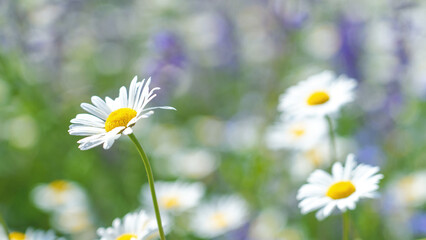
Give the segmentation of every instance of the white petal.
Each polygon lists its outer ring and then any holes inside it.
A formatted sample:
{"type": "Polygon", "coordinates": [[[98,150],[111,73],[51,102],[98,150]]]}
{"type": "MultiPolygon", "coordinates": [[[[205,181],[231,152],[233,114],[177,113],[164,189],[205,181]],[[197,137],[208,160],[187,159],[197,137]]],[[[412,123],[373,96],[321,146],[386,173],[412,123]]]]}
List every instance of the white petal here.
{"type": "Polygon", "coordinates": [[[107,105],[101,98],[97,96],[93,96],[91,99],[92,102],[94,106],[95,106],[103,111],[108,114],[112,111],[111,110],[107,105]]]}
{"type": "Polygon", "coordinates": [[[342,179],[345,180],[350,180],[351,176],[353,170],[356,165],[355,156],[354,154],[349,154],[347,157],[346,163],[344,169],[344,171],[342,179]]]}
{"type": "Polygon", "coordinates": [[[77,117],[72,120],[71,119],[71,123],[73,123],[72,121],[75,119],[90,121],[90,122],[105,123],[105,121],[91,114],[84,113],[82,114],[78,114],[75,116],[77,117]]]}
{"type": "MultiPolygon", "coordinates": [[[[81,118],[78,118],[78,116],[70,121],[71,123],[76,124],[88,126],[93,127],[103,128],[105,125],[105,123],[103,121],[92,115],[86,114],[87,115],[97,119],[96,121],[93,121],[81,118]]],[[[80,113],[79,115],[81,115],[80,113]]]]}
{"type": "Polygon", "coordinates": [[[339,162],[337,162],[333,164],[332,169],[332,173],[334,181],[338,181],[342,180],[343,174],[343,168],[341,163],[339,162]]]}
{"type": "Polygon", "coordinates": [[[85,139],[81,139],[78,143],[82,143],[79,145],[79,149],[83,150],[87,150],[95,147],[102,144],[104,141],[104,139],[102,138],[96,138],[98,139],[93,139],[85,141],[80,141],[85,139]]]}
{"type": "Polygon", "coordinates": [[[329,186],[333,183],[333,179],[332,178],[328,173],[323,170],[317,169],[309,176],[308,181],[309,183],[313,183],[329,186]]]}
{"type": "Polygon", "coordinates": [[[120,133],[125,127],[120,126],[115,128],[106,134],[105,139],[103,146],[104,149],[108,149],[113,145],[114,141],[120,137],[121,135],[120,133]]]}
{"type": "Polygon", "coordinates": [[[297,199],[299,200],[306,197],[317,196],[324,196],[327,189],[327,188],[321,185],[313,184],[304,184],[299,190],[297,195],[297,199]]]}
{"type": "Polygon", "coordinates": [[[302,214],[306,214],[315,210],[322,207],[323,206],[327,204],[327,203],[331,201],[327,198],[321,198],[316,201],[308,205],[301,209],[302,214]]]}
{"type": "Polygon", "coordinates": [[[132,126],[141,119],[143,118],[147,118],[153,114],[154,114],[154,111],[151,111],[149,112],[134,118],[130,120],[128,124],[126,125],[128,126],[132,126]]]}
{"type": "Polygon", "coordinates": [[[119,96],[120,101],[121,105],[120,103],[121,108],[126,108],[128,107],[128,103],[127,92],[126,87],[122,86],[120,89],[119,96]]]}
{"type": "Polygon", "coordinates": [[[177,110],[173,107],[169,106],[159,106],[157,107],[153,107],[147,108],[142,110],[142,112],[156,109],[160,109],[171,110],[177,110]]]}
{"type": "Polygon", "coordinates": [[[111,110],[112,111],[114,111],[120,108],[120,107],[116,101],[108,97],[105,98],[106,103],[111,110]]]}
{"type": "Polygon", "coordinates": [[[332,201],[329,203],[321,209],[316,213],[316,218],[321,221],[323,220],[330,215],[335,208],[335,202],[332,201]]]}
{"type": "Polygon", "coordinates": [[[135,98],[136,96],[137,86],[137,82],[138,78],[139,77],[135,76],[132,81],[129,88],[129,94],[128,103],[128,107],[134,109],[135,98]]]}
{"type": "Polygon", "coordinates": [[[143,97],[142,93],[144,88],[145,79],[144,78],[141,82],[137,83],[137,87],[134,105],[133,109],[135,109],[136,111],[138,104],[139,106],[140,102],[144,100],[143,97]]]}
{"type": "Polygon", "coordinates": [[[73,125],[75,124],[71,125],[69,131],[68,129],[69,134],[73,135],[82,136],[87,136],[104,133],[105,131],[104,129],[100,128],[93,127],[89,127],[78,125],[73,125]]]}
{"type": "Polygon", "coordinates": [[[132,134],[133,133],[133,129],[131,127],[127,127],[122,133],[126,135],[132,134]]]}
{"type": "Polygon", "coordinates": [[[108,116],[108,114],[100,109],[90,104],[86,103],[82,103],[81,106],[84,110],[92,114],[101,119],[106,120],[108,116]]]}

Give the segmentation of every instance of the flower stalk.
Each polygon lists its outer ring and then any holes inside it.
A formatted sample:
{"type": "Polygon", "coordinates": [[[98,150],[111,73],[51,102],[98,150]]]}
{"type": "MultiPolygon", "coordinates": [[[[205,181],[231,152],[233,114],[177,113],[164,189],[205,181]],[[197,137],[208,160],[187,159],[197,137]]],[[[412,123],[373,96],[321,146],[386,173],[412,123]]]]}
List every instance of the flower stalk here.
{"type": "Polygon", "coordinates": [[[136,146],[140,155],[146,170],[149,185],[153,202],[156,218],[159,232],[161,240],[166,240],[164,233],[162,222],[157,199],[155,191],[153,174],[152,171],[148,158],[141,145],[133,133],[128,135],[133,142],[136,146]]]}
{"type": "Polygon", "coordinates": [[[327,114],[325,117],[327,121],[329,129],[330,145],[330,149],[332,160],[334,163],[337,159],[337,152],[335,136],[332,120],[327,114]]]}
{"type": "Polygon", "coordinates": [[[350,217],[348,211],[342,213],[342,228],[343,226],[342,234],[342,238],[343,240],[347,240],[349,239],[350,229],[349,231],[350,225],[350,217]]]}

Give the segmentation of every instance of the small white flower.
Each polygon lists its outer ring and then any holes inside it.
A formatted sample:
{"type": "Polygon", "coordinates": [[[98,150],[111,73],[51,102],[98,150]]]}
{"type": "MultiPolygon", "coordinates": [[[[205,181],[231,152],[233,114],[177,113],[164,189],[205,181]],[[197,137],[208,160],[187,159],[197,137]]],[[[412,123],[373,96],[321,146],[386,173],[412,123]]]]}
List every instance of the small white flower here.
{"type": "Polygon", "coordinates": [[[193,231],[197,236],[210,239],[216,237],[232,230],[236,229],[248,221],[248,208],[246,202],[239,196],[234,195],[232,196],[225,196],[216,198],[207,203],[200,205],[196,210],[191,220],[191,227],[193,231]]]}
{"type": "Polygon", "coordinates": [[[32,192],[32,198],[36,206],[45,211],[54,211],[62,209],[67,207],[74,206],[82,206],[87,204],[87,200],[86,195],[83,189],[77,184],[73,182],[62,180],[56,180],[48,184],[42,184],[36,187],[32,192]]]}
{"type": "Polygon", "coordinates": [[[257,217],[251,222],[249,232],[249,238],[247,239],[254,240],[260,239],[265,240],[278,240],[286,238],[281,238],[283,230],[287,228],[286,224],[287,218],[282,209],[274,208],[268,208],[261,211],[257,217]]]}
{"type": "Polygon", "coordinates": [[[148,88],[152,79],[148,79],[145,84],[145,79],[140,82],[137,81],[137,76],[135,76],[130,85],[128,93],[125,86],[120,88],[119,97],[114,100],[108,97],[103,100],[97,96],[93,96],[91,100],[93,104],[84,103],[80,104],[82,108],[90,114],[78,114],[75,118],[71,120],[72,125],[68,128],[71,135],[88,136],[78,141],[80,150],[86,150],[102,144],[104,149],[109,149],[118,138],[123,134],[127,135],[133,132],[132,128],[141,118],[147,118],[154,113],[153,109],[163,109],[176,110],[172,107],[166,106],[145,108],[148,103],[156,96],[155,91],[159,89],[158,87],[152,89],[148,88]]]}
{"type": "Polygon", "coordinates": [[[54,228],[64,233],[71,234],[78,234],[86,231],[93,230],[93,222],[91,214],[86,207],[81,207],[77,206],[75,207],[68,207],[55,212],[52,219],[51,223],[54,228]]]}
{"type": "Polygon", "coordinates": [[[279,149],[284,148],[298,150],[306,150],[311,148],[315,145],[324,140],[327,134],[328,128],[326,121],[322,118],[313,118],[311,119],[294,119],[282,120],[269,128],[266,134],[266,143],[269,148],[274,149],[279,149]]]}
{"type": "Polygon", "coordinates": [[[175,176],[179,176],[188,178],[193,179],[200,179],[205,177],[212,173],[216,169],[218,165],[219,160],[215,154],[205,149],[190,149],[179,152],[169,157],[168,171],[175,176]]]}
{"type": "Polygon", "coordinates": [[[159,236],[158,227],[155,218],[148,216],[145,211],[141,210],[141,211],[125,215],[123,219],[115,219],[112,224],[112,227],[104,228],[100,228],[96,231],[101,240],[145,240],[152,239],[159,236]]]}
{"type": "Polygon", "coordinates": [[[392,196],[396,204],[403,208],[412,207],[419,207],[423,205],[426,201],[426,170],[421,170],[423,171],[418,171],[398,178],[390,183],[387,191],[390,196],[392,196]]]}
{"type": "MultiPolygon", "coordinates": [[[[205,189],[204,185],[200,183],[189,183],[180,181],[172,182],[167,182],[157,181],[155,184],[156,193],[160,209],[171,212],[175,211],[179,212],[184,211],[196,206],[204,195],[205,189]]],[[[152,198],[150,190],[149,185],[145,185],[142,189],[141,196],[141,200],[143,204],[147,205],[147,207],[152,207],[152,198]]]]}
{"type": "Polygon", "coordinates": [[[53,240],[57,239],[57,238],[52,230],[47,231],[37,230],[30,228],[25,231],[25,233],[19,232],[10,232],[9,237],[9,238],[5,236],[1,236],[0,239],[4,240],[8,239],[8,240],[53,240]]]}
{"type": "Polygon", "coordinates": [[[330,147],[328,141],[324,141],[304,151],[293,154],[290,163],[289,169],[293,179],[298,180],[304,181],[309,174],[316,169],[320,168],[329,167],[331,164],[331,158],[330,147]]]}
{"type": "Polygon", "coordinates": [[[357,85],[355,80],[342,75],[336,78],[335,74],[330,71],[324,71],[324,72],[311,76],[305,81],[300,82],[295,86],[289,88],[285,93],[280,96],[280,100],[278,110],[283,113],[285,117],[298,117],[323,116],[335,113],[344,105],[354,100],[354,89],[357,85]]]}
{"type": "Polygon", "coordinates": [[[380,168],[362,164],[357,165],[354,154],[350,154],[347,158],[344,168],[340,162],[336,162],[332,167],[332,175],[322,170],[316,170],[308,177],[308,184],[303,185],[298,192],[297,199],[302,201],[299,204],[302,214],[306,214],[315,210],[320,209],[316,214],[317,219],[322,220],[331,214],[335,208],[344,213],[347,209],[353,210],[359,199],[366,198],[375,198],[377,194],[379,180],[383,178],[383,174],[378,174],[380,168]]]}

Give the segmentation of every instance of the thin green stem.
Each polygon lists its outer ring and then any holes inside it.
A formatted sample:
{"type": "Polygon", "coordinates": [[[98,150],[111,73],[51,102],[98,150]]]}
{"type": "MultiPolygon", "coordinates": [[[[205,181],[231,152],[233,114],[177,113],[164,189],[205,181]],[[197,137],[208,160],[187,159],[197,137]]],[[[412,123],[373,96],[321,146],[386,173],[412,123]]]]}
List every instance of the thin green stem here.
{"type": "Polygon", "coordinates": [[[333,162],[337,160],[337,150],[336,146],[335,135],[332,120],[327,114],[325,117],[327,121],[329,129],[330,145],[330,149],[332,160],[333,162]]]}
{"type": "Polygon", "coordinates": [[[347,240],[349,239],[350,229],[350,217],[348,211],[347,211],[343,213],[342,214],[342,219],[343,217],[342,224],[343,229],[342,234],[342,240],[347,240]]]}
{"type": "Polygon", "coordinates": [[[152,171],[148,158],[139,142],[134,135],[135,134],[131,134],[129,135],[128,135],[133,142],[136,146],[143,162],[146,170],[147,175],[151,193],[157,222],[160,236],[161,240],[166,240],[162,224],[160,212],[155,191],[153,174],[152,171]]]}
{"type": "Polygon", "coordinates": [[[5,233],[6,233],[7,236],[9,236],[9,234],[6,222],[4,220],[2,214],[0,214],[0,224],[1,224],[3,228],[5,233]]]}

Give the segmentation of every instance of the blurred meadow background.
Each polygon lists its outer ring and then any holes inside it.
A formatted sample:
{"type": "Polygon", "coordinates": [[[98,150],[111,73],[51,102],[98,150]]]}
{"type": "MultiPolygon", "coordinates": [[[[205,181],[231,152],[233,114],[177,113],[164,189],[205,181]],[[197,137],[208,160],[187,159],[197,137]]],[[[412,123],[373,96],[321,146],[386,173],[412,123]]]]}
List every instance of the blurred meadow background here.
{"type": "MultiPolygon", "coordinates": [[[[313,214],[302,215],[297,207],[296,192],[315,168],[330,169],[329,154],[320,147],[302,153],[268,148],[265,139],[266,130],[280,117],[277,108],[279,97],[286,89],[313,74],[329,69],[357,80],[356,100],[343,108],[337,121],[338,157],[342,161],[350,151],[356,154],[359,162],[380,166],[384,178],[380,184],[380,198],[361,202],[351,214],[353,233],[356,239],[419,239],[426,236],[426,9],[426,2],[413,0],[340,1],[336,0],[244,0],[222,1],[131,0],[127,1],[97,0],[0,0],[0,210],[10,229],[23,232],[28,227],[54,230],[57,235],[79,240],[96,239],[96,228],[110,226],[113,219],[142,207],[141,190],[147,180],[144,168],[136,150],[127,137],[120,138],[109,151],[100,147],[85,151],[78,150],[76,141],[80,138],[68,134],[69,121],[81,112],[80,103],[89,102],[92,95],[117,97],[119,87],[128,85],[135,74],[141,79],[152,77],[152,85],[162,87],[151,105],[171,105],[178,111],[159,111],[135,127],[135,133],[150,158],[156,181],[171,181],[202,182],[206,187],[205,201],[219,195],[239,194],[247,203],[251,212],[244,225],[214,239],[241,240],[258,240],[341,239],[341,217],[334,215],[318,222],[313,214]],[[34,189],[56,180],[72,181],[83,193],[85,206],[51,212],[37,206],[34,189]]],[[[167,239],[200,240],[186,223],[191,219],[191,211],[175,217],[167,239]]]]}

